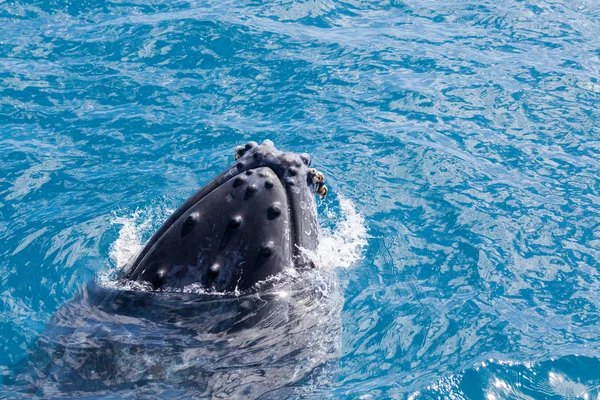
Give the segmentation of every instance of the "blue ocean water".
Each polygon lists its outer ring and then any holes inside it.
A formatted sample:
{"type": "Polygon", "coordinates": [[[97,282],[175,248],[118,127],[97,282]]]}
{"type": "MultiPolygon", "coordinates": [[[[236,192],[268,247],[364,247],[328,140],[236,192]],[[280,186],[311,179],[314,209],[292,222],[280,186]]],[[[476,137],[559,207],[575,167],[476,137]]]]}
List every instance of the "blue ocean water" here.
{"type": "Polygon", "coordinates": [[[232,162],[235,145],[271,138],[279,148],[312,154],[314,165],[326,174],[330,195],[319,207],[326,233],[326,264],[334,270],[343,292],[341,351],[329,382],[318,391],[319,398],[454,398],[485,399],[518,398],[600,398],[600,181],[600,111],[600,3],[576,0],[438,1],[266,1],[10,0],[0,3],[0,371],[5,374],[23,357],[54,312],[90,281],[120,266],[174,208],[232,162]]]}

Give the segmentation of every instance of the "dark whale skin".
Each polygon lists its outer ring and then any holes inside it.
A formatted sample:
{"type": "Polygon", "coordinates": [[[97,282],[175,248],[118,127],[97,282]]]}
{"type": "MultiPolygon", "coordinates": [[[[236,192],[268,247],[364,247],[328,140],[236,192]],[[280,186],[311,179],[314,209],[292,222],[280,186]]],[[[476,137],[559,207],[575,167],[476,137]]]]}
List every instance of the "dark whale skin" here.
{"type": "Polygon", "coordinates": [[[315,390],[327,381],[328,371],[340,354],[342,297],[333,272],[314,268],[302,249],[314,250],[318,243],[314,174],[308,156],[280,152],[267,140],[261,145],[250,143],[237,151],[238,161],[185,202],[153,236],[131,265],[124,277],[107,286],[92,281],[56,311],[25,357],[3,377],[0,398],[168,398],[279,399],[305,396],[305,387],[315,390]]]}
{"type": "Polygon", "coordinates": [[[310,168],[311,158],[306,154],[296,154],[277,150],[271,141],[266,140],[260,146],[252,141],[242,148],[238,148],[238,160],[226,170],[189,198],[180,208],[175,211],[149,241],[131,265],[124,279],[150,283],[154,290],[168,289],[181,289],[194,283],[221,293],[236,290],[245,290],[291,266],[302,269],[311,263],[302,251],[316,249],[318,242],[318,224],[315,199],[316,186],[313,182],[314,170],[310,168]]]}

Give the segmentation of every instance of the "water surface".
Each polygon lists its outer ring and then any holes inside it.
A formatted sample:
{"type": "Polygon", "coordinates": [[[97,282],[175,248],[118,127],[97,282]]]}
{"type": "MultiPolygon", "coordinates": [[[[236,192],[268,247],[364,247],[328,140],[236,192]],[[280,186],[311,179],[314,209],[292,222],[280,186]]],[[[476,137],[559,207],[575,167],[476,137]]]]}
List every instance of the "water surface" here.
{"type": "Polygon", "coordinates": [[[272,139],[281,149],[312,154],[315,165],[327,175],[331,196],[318,207],[328,232],[322,264],[335,271],[343,292],[341,352],[332,380],[318,396],[334,398],[594,398],[599,395],[600,295],[599,181],[600,7],[591,1],[334,1],[56,1],[0,2],[0,349],[0,368],[5,374],[25,353],[55,311],[93,279],[119,267],[137,245],[145,241],[166,215],[231,162],[234,147],[249,140],[272,139]],[[368,230],[366,247],[361,244],[361,228],[368,230]]]}

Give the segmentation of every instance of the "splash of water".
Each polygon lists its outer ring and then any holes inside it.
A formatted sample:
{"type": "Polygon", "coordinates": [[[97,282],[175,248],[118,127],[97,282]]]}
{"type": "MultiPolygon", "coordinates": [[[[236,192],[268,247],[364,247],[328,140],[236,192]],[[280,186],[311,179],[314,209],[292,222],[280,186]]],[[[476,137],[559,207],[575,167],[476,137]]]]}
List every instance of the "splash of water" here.
{"type": "Polygon", "coordinates": [[[111,220],[111,224],[116,225],[121,225],[118,239],[112,245],[110,251],[110,257],[115,266],[120,270],[125,267],[130,260],[142,249],[143,245],[141,237],[141,232],[148,228],[150,224],[148,220],[140,220],[142,212],[138,210],[132,216],[116,216],[111,220]]]}
{"type": "Polygon", "coordinates": [[[151,206],[145,209],[137,210],[131,214],[123,216],[115,215],[111,220],[111,224],[120,226],[118,237],[111,245],[109,255],[111,263],[106,269],[100,272],[97,278],[98,283],[105,287],[110,288],[129,290],[150,290],[151,286],[148,284],[130,281],[124,281],[116,279],[127,265],[132,261],[143,248],[145,242],[155,227],[163,221],[173,210],[162,207],[151,206]]]}
{"type": "Polygon", "coordinates": [[[327,220],[332,221],[332,227],[322,228],[320,241],[316,252],[308,252],[318,267],[329,270],[337,268],[349,268],[355,265],[362,257],[362,249],[367,245],[367,231],[365,225],[364,217],[357,211],[353,202],[345,197],[339,196],[340,214],[338,215],[332,210],[327,208],[324,213],[327,220]]]}
{"type": "MultiPolygon", "coordinates": [[[[358,262],[362,256],[362,249],[367,243],[367,232],[364,221],[364,217],[356,210],[354,203],[350,200],[339,196],[339,213],[327,207],[324,213],[322,224],[328,227],[322,228],[320,242],[316,251],[308,253],[320,270],[333,270],[337,268],[350,268],[358,262]]],[[[142,249],[146,238],[150,236],[154,229],[159,226],[172,211],[159,207],[152,206],[146,209],[136,211],[129,215],[122,216],[116,215],[110,222],[115,225],[120,225],[118,237],[112,245],[110,251],[111,266],[99,275],[98,280],[101,285],[108,287],[132,290],[149,290],[150,288],[140,283],[118,281],[116,278],[128,264],[142,249]]],[[[207,293],[204,289],[194,285],[185,288],[183,292],[198,292],[207,293]]]]}

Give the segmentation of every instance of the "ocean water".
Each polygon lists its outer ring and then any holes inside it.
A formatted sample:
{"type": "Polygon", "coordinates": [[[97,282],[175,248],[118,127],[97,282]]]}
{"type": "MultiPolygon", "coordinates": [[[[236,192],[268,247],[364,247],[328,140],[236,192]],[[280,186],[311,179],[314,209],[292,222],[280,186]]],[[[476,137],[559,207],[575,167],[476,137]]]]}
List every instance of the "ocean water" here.
{"type": "MultiPolygon", "coordinates": [[[[280,149],[311,153],[314,165],[325,174],[331,194],[318,205],[324,236],[316,257],[322,270],[332,274],[339,288],[340,348],[323,384],[307,383],[306,398],[365,399],[517,399],[600,398],[600,101],[600,3],[580,0],[434,1],[330,1],[0,0],[0,374],[10,375],[14,364],[24,359],[54,313],[93,280],[109,287],[119,270],[169,214],[190,195],[233,161],[233,148],[250,140],[272,139],[280,149]]],[[[5,383],[2,394],[9,397],[13,388],[5,383]]]]}

